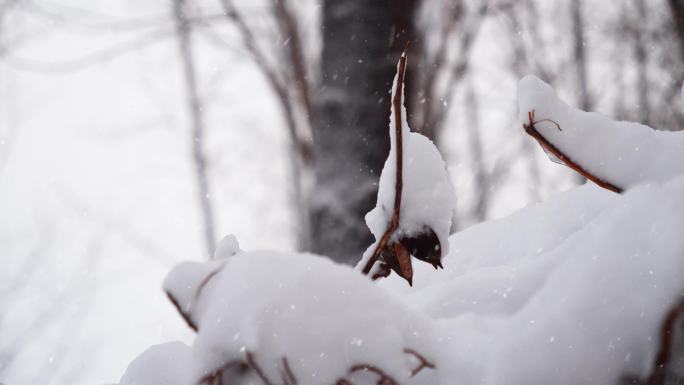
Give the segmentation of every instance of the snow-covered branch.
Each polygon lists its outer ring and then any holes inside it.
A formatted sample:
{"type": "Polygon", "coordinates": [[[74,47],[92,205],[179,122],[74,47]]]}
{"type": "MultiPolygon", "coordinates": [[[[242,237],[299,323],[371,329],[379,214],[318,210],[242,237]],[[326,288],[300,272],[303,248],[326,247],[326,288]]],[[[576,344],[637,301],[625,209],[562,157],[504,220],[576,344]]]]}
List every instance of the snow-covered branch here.
{"type": "Polygon", "coordinates": [[[621,192],[638,184],[653,182],[663,182],[680,175],[684,175],[684,163],[681,158],[684,151],[684,134],[677,132],[657,131],[647,126],[637,123],[612,120],[598,113],[582,111],[571,107],[559,99],[553,89],[547,84],[533,76],[527,76],[520,81],[518,93],[520,121],[526,132],[536,140],[549,155],[603,188],[616,192],[621,192]]]}
{"type": "Polygon", "coordinates": [[[391,270],[412,284],[413,272],[411,257],[427,262],[437,268],[442,266],[441,258],[448,252],[448,238],[451,222],[451,215],[454,208],[455,193],[447,175],[445,164],[439,152],[429,139],[418,133],[411,132],[406,119],[406,111],[404,105],[404,80],[407,59],[405,51],[397,64],[397,72],[392,91],[392,106],[389,132],[391,144],[390,153],[381,174],[377,205],[366,217],[367,224],[377,241],[368,249],[358,265],[363,273],[376,279],[388,275],[391,270]]]}

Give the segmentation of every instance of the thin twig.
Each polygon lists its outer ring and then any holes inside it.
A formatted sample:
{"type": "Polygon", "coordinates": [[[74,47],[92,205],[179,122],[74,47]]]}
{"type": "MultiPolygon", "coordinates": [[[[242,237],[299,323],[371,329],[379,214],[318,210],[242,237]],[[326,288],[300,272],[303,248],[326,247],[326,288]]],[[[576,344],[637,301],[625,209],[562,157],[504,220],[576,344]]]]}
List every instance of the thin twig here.
{"type": "Polygon", "coordinates": [[[214,383],[218,379],[220,385],[220,378],[223,372],[229,369],[233,368],[237,368],[245,372],[249,367],[245,362],[237,360],[233,360],[227,362],[215,370],[209,373],[204,376],[198,381],[198,385],[210,385],[214,383]]]}
{"type": "MultiPolygon", "coordinates": [[[[485,19],[488,14],[489,6],[489,1],[485,1],[479,7],[470,25],[463,28],[457,59],[446,74],[447,78],[440,82],[446,85],[444,93],[441,97],[426,95],[434,103],[426,103],[431,107],[437,107],[433,110],[428,110],[431,112],[424,118],[424,125],[430,130],[434,131],[443,124],[450,105],[458,82],[463,79],[468,69],[470,59],[471,55],[469,53],[485,19]]],[[[440,69],[435,68],[431,71],[437,71],[440,69]]]]}
{"type": "Polygon", "coordinates": [[[266,376],[262,369],[258,365],[255,360],[254,357],[253,353],[249,351],[247,351],[245,357],[246,357],[246,361],[250,368],[253,369],[264,384],[265,385],[273,385],[273,384],[266,376]]]}
{"type": "Polygon", "coordinates": [[[403,147],[402,124],[402,107],[403,85],[406,67],[406,49],[400,58],[393,102],[395,129],[395,140],[396,172],[395,193],[393,210],[389,225],[381,238],[372,254],[362,271],[364,275],[368,275],[372,268],[379,258],[382,251],[384,250],[393,234],[399,226],[401,203],[401,198],[403,186],[403,147]]]}
{"type": "Polygon", "coordinates": [[[193,298],[189,304],[187,305],[187,309],[184,309],[170,291],[166,291],[167,296],[172,303],[180,314],[189,327],[196,332],[198,331],[198,325],[193,322],[191,313],[192,307],[199,299],[206,285],[224,268],[225,264],[223,264],[208,274],[199,284],[195,290],[193,294],[193,298]]]}
{"type": "Polygon", "coordinates": [[[679,303],[670,309],[663,321],[660,332],[660,346],[654,361],[652,371],[646,380],[645,385],[660,385],[664,384],[667,367],[671,360],[672,356],[672,350],[675,324],[681,317],[684,313],[684,299],[681,299],[679,303]]]}
{"type": "Polygon", "coordinates": [[[371,372],[378,375],[380,377],[377,383],[384,385],[398,385],[396,380],[381,369],[373,365],[367,364],[360,364],[352,366],[349,370],[350,374],[357,372],[371,372]]]}
{"type": "Polygon", "coordinates": [[[534,125],[543,121],[551,121],[560,130],[558,123],[545,119],[534,121],[534,110],[528,112],[528,123],[522,125],[528,135],[532,137],[547,151],[562,161],[565,165],[599,186],[608,190],[618,193],[622,193],[623,189],[615,185],[596,176],[582,167],[559,149],[542,135],[541,135],[534,125]]]}
{"type": "Polygon", "coordinates": [[[406,348],[404,352],[413,356],[420,362],[420,365],[412,370],[411,375],[412,377],[421,371],[426,368],[434,369],[436,368],[435,364],[434,364],[429,361],[422,355],[415,350],[414,349],[406,348]]]}
{"type": "Polygon", "coordinates": [[[287,359],[287,357],[282,357],[283,370],[282,371],[281,376],[283,380],[283,385],[297,385],[297,380],[294,374],[291,369],[291,368],[287,359]]]}

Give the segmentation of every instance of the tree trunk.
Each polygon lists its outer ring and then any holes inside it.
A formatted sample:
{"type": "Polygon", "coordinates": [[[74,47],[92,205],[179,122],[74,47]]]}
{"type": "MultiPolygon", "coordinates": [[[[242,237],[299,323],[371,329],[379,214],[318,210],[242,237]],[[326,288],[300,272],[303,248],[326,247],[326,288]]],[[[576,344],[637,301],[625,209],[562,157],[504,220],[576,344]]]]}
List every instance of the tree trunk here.
{"type": "Polygon", "coordinates": [[[678,37],[680,48],[680,54],[684,60],[684,0],[668,0],[673,19],[676,29],[678,37]]]}
{"type": "Polygon", "coordinates": [[[362,253],[373,241],[363,219],[365,215],[375,204],[378,178],[389,151],[388,127],[390,108],[390,89],[397,61],[406,43],[415,34],[413,25],[418,0],[325,0],[323,6],[323,48],[321,60],[321,88],[317,103],[318,121],[314,134],[315,170],[316,179],[310,204],[312,241],[312,251],[327,255],[338,262],[351,263],[358,261],[362,253]]]}
{"type": "Polygon", "coordinates": [[[186,90],[188,112],[191,119],[191,138],[190,138],[195,177],[197,184],[197,194],[203,226],[205,246],[210,257],[216,245],[215,238],[213,211],[209,186],[207,164],[204,146],[205,128],[199,96],[192,41],[190,34],[190,25],[185,10],[185,0],[172,0],[176,25],[177,37],[179,45],[179,53],[183,69],[183,73],[186,90]]]}
{"type": "MultiPolygon", "coordinates": [[[[593,106],[588,85],[587,62],[587,58],[585,46],[586,44],[585,40],[583,8],[582,0],[573,0],[571,3],[571,8],[573,44],[573,53],[577,79],[577,83],[579,90],[578,100],[580,109],[587,111],[593,111],[593,106]]],[[[573,177],[578,185],[586,183],[586,178],[578,174],[573,177]]]]}

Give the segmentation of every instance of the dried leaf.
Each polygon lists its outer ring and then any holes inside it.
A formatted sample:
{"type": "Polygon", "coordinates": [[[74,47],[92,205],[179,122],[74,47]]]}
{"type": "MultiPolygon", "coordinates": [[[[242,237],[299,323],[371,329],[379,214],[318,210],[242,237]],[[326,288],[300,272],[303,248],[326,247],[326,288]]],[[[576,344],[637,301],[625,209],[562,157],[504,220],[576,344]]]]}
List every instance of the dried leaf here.
{"type": "Polygon", "coordinates": [[[398,240],[411,255],[420,260],[431,264],[435,269],[439,268],[443,268],[441,261],[442,251],[441,244],[436,234],[432,228],[425,226],[419,233],[408,237],[403,237],[398,240]]]}
{"type": "Polygon", "coordinates": [[[400,242],[394,242],[386,246],[382,252],[381,257],[390,269],[396,272],[398,275],[407,280],[407,281],[411,286],[413,273],[410,253],[400,242]]]}
{"type": "Polygon", "coordinates": [[[372,272],[371,278],[372,280],[376,280],[380,278],[384,278],[390,275],[391,271],[389,267],[384,261],[380,260],[375,266],[373,271],[372,272]]]}

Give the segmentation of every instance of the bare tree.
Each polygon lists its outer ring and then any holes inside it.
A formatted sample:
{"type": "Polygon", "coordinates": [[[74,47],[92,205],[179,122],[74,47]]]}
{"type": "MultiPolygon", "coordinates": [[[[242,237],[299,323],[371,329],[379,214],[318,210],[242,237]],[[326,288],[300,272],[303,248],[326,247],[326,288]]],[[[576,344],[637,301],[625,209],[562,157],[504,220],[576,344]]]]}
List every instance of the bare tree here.
{"type": "Polygon", "coordinates": [[[328,255],[340,262],[352,263],[358,260],[366,246],[371,243],[372,238],[363,221],[364,215],[374,206],[378,179],[389,149],[387,135],[390,98],[388,94],[395,71],[395,63],[408,41],[413,39],[415,14],[418,4],[417,0],[347,1],[326,0],[322,6],[323,49],[321,59],[321,83],[318,104],[319,123],[314,131],[315,167],[315,185],[311,201],[312,251],[328,255]]]}
{"type": "MultiPolygon", "coordinates": [[[[588,69],[586,43],[585,26],[583,11],[583,5],[582,0],[575,0],[570,2],[572,23],[573,51],[574,65],[576,72],[578,90],[578,95],[579,107],[585,111],[593,111],[593,105],[589,89],[588,78],[588,69]]],[[[578,184],[586,183],[586,179],[580,175],[575,175],[574,177],[578,184]]]]}
{"type": "Polygon", "coordinates": [[[208,168],[205,150],[205,126],[198,86],[190,25],[186,11],[187,3],[183,0],[171,0],[175,19],[180,58],[183,68],[183,76],[186,90],[188,111],[191,121],[191,142],[192,158],[197,186],[198,201],[202,220],[205,245],[208,255],[212,255],[216,242],[214,213],[212,205],[212,199],[208,177],[208,168]]]}
{"type": "Polygon", "coordinates": [[[668,2],[676,30],[679,44],[680,48],[680,54],[684,61],[684,0],[668,0],[668,2]]]}
{"type": "MultiPolygon", "coordinates": [[[[647,42],[648,37],[643,23],[638,22],[630,23],[630,29],[634,43],[634,59],[636,63],[637,81],[637,91],[640,113],[640,121],[649,125],[651,124],[651,109],[649,97],[650,93],[647,42]]],[[[632,20],[644,20],[648,18],[648,11],[643,0],[634,0],[635,10],[635,16],[632,20]]]]}

